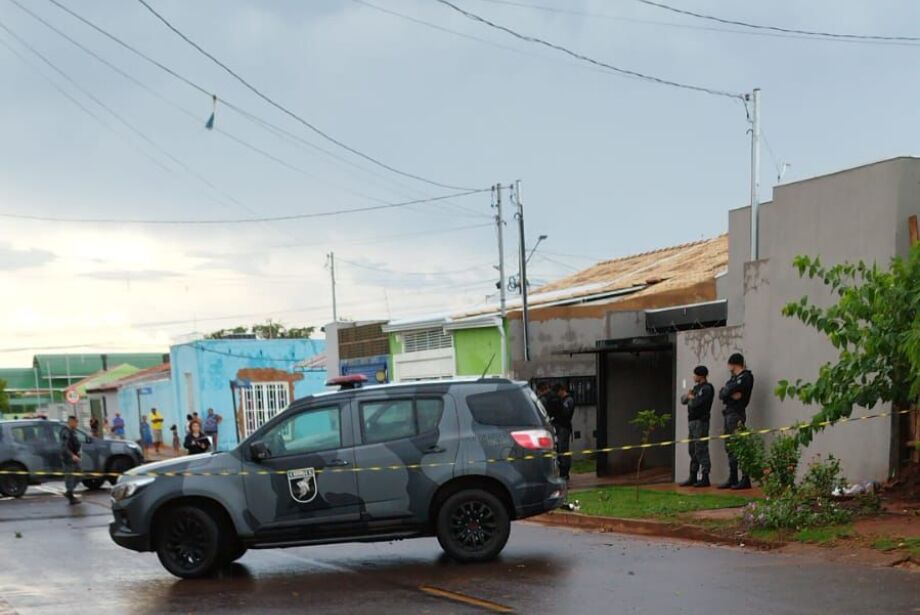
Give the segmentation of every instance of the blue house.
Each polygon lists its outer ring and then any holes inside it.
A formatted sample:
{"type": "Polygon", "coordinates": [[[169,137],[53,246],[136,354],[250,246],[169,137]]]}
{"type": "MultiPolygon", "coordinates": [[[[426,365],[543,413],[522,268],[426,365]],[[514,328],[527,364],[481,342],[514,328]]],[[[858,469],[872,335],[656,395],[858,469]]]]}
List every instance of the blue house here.
{"type": "Polygon", "coordinates": [[[226,450],[233,447],[285,408],[295,399],[323,391],[326,375],[324,354],[326,341],[307,339],[204,339],[170,347],[171,381],[174,401],[172,405],[174,416],[165,416],[167,424],[176,423],[183,434],[187,415],[197,412],[203,421],[209,407],[222,417],[219,432],[219,450],[226,450]]]}

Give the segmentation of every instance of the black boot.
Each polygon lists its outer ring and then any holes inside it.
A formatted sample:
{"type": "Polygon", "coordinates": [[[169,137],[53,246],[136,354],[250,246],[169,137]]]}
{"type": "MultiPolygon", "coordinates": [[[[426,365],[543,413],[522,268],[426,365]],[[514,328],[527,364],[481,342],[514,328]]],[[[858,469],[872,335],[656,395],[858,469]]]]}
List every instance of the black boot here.
{"type": "Polygon", "coordinates": [[[749,477],[743,476],[741,481],[731,487],[731,489],[736,490],[744,490],[751,489],[752,487],[749,477]]]}
{"type": "Polygon", "coordinates": [[[729,470],[729,476],[728,480],[724,483],[718,486],[719,489],[730,489],[735,487],[738,483],[738,473],[737,464],[730,463],[729,470]]]}
{"type": "Polygon", "coordinates": [[[701,476],[700,480],[699,480],[692,486],[698,488],[707,487],[711,486],[708,473],[704,472],[701,476]]]}

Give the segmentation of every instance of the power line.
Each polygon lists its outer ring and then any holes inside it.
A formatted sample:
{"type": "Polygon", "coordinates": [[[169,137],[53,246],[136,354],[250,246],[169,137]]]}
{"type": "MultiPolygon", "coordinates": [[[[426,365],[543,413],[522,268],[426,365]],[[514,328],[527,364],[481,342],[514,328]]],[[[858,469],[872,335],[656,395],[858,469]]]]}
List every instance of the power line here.
{"type": "Polygon", "coordinates": [[[807,30],[752,23],[738,20],[734,20],[674,7],[654,0],[636,0],[637,2],[678,14],[729,25],[733,25],[748,28],[790,34],[796,34],[835,39],[901,42],[920,42],[920,37],[857,34],[807,30]]]}
{"type": "Polygon", "coordinates": [[[765,30],[759,30],[731,28],[654,20],[601,13],[568,8],[563,8],[510,0],[476,0],[481,2],[540,11],[557,14],[594,18],[607,20],[680,29],[750,36],[832,42],[839,42],[888,46],[918,46],[917,44],[908,42],[863,40],[855,39],[832,39],[800,34],[795,34],[765,30]]]}
{"type": "Polygon", "coordinates": [[[446,6],[472,20],[506,33],[523,41],[541,45],[565,54],[577,59],[609,70],[622,75],[662,85],[734,99],[743,98],[743,94],[734,93],[670,80],[609,64],[574,51],[568,48],[537,37],[526,35],[487,19],[479,15],[463,9],[447,0],[434,0],[446,6]]]}
{"type": "Polygon", "coordinates": [[[493,265],[490,263],[484,263],[475,265],[471,265],[465,268],[451,271],[430,271],[426,272],[412,271],[397,271],[381,267],[377,267],[359,263],[345,259],[337,258],[337,261],[342,262],[355,267],[372,271],[395,275],[414,276],[431,276],[454,275],[466,273],[472,270],[479,269],[493,265]]]}
{"type": "Polygon", "coordinates": [[[465,196],[488,191],[488,189],[481,189],[435,197],[349,209],[332,210],[328,211],[275,216],[248,218],[171,220],[157,219],[124,219],[102,218],[70,218],[8,213],[0,212],[0,217],[15,219],[50,222],[73,223],[126,224],[155,225],[196,225],[219,224],[243,224],[263,222],[275,222],[334,216],[379,210],[405,207],[465,196]]]}
{"type": "Polygon", "coordinates": [[[209,59],[233,77],[253,93],[277,109],[308,128],[318,135],[330,142],[376,165],[402,176],[443,188],[454,190],[467,190],[468,188],[455,186],[439,182],[417,175],[400,170],[381,161],[333,137],[313,124],[267,95],[178,29],[144,0],[137,0],[143,6],[169,29],[203,55],[209,59]]]}

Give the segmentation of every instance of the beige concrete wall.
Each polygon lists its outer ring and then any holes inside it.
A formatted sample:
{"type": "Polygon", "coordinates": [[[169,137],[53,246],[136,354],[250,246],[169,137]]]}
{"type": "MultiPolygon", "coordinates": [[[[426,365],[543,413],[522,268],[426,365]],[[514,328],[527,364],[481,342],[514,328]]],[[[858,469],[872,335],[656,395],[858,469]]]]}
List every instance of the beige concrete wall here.
{"type": "MultiPolygon", "coordinates": [[[[688,433],[687,408],[680,403],[680,396],[693,386],[693,369],[698,365],[706,365],[710,372],[710,381],[717,391],[728,378],[727,359],[733,352],[743,352],[743,327],[735,326],[682,332],[678,333],[675,345],[676,376],[675,391],[676,404],[674,409],[676,438],[686,438],[688,433]]],[[[727,459],[722,441],[711,441],[710,446],[710,455],[712,462],[711,480],[721,482],[727,479],[727,459]]],[[[678,445],[675,458],[675,476],[678,481],[685,480],[689,471],[689,456],[686,445],[678,445]]],[[[722,434],[722,406],[716,399],[713,405],[710,426],[710,436],[722,434]]]]}

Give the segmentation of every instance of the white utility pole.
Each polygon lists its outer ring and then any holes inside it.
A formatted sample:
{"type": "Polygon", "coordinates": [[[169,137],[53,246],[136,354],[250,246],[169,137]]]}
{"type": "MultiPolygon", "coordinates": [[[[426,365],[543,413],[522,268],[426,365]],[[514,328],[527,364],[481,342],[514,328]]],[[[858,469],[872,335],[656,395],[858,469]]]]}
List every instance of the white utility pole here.
{"type": "Polygon", "coordinates": [[[516,205],[517,211],[515,215],[518,221],[519,239],[519,275],[520,291],[522,299],[522,319],[523,341],[523,360],[526,362],[530,360],[529,337],[529,323],[527,277],[526,270],[527,263],[523,206],[521,194],[520,180],[516,180],[513,187],[514,200],[516,205]]]}
{"type": "Polygon", "coordinates": [[[503,233],[503,229],[504,221],[502,211],[502,185],[499,183],[493,187],[496,226],[498,243],[499,264],[498,267],[499,272],[500,320],[499,324],[500,330],[500,338],[501,342],[500,346],[502,375],[506,377],[508,373],[507,366],[507,352],[505,332],[504,328],[505,324],[507,309],[506,308],[506,284],[504,254],[503,233]]]}
{"type": "Polygon", "coordinates": [[[338,322],[337,313],[336,288],[335,265],[334,252],[327,253],[327,261],[330,271],[331,279],[332,301],[333,322],[338,322]]]}
{"type": "Polygon", "coordinates": [[[760,157],[760,88],[755,88],[749,98],[752,102],[751,119],[751,237],[751,261],[759,260],[759,209],[760,157]]]}

